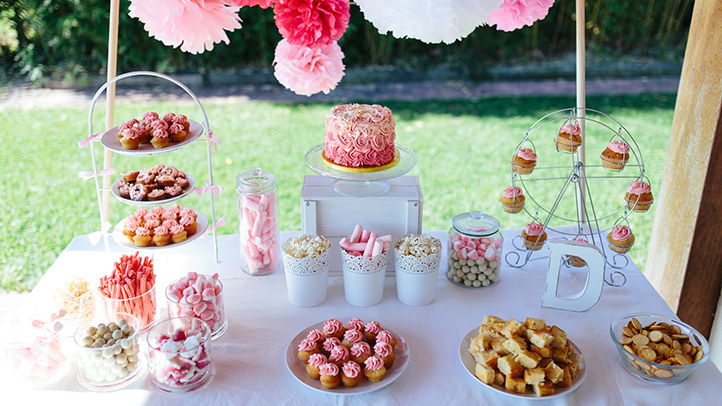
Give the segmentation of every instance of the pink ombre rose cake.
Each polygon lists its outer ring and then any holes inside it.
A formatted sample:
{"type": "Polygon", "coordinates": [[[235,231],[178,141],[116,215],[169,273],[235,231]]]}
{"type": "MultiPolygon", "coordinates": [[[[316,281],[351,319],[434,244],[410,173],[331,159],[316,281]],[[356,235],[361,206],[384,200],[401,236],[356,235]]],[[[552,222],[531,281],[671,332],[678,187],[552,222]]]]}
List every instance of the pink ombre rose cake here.
{"type": "Polygon", "coordinates": [[[366,168],[377,167],[389,164],[394,160],[396,152],[395,145],[395,123],[390,109],[379,105],[352,104],[333,107],[327,116],[326,123],[324,156],[327,161],[340,166],[355,168],[366,168]]]}

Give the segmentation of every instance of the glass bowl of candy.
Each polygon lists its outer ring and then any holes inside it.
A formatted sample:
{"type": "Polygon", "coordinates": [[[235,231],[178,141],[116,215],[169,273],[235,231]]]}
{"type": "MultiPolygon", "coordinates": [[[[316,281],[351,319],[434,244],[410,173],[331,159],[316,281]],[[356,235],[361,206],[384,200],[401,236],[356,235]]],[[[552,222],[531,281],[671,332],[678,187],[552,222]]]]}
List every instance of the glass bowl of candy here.
{"type": "Polygon", "coordinates": [[[84,388],[95,391],[108,391],[120,389],[129,385],[141,377],[145,369],[145,359],[141,356],[139,334],[142,323],[138,318],[126,313],[117,313],[111,318],[104,317],[95,319],[79,327],[74,336],[78,367],[78,381],[84,388]]]}
{"type": "Polygon", "coordinates": [[[166,288],[167,310],[170,318],[181,317],[190,317],[200,318],[208,324],[212,332],[212,339],[214,340],[222,336],[228,328],[228,322],[224,311],[223,286],[217,274],[209,276],[190,271],[187,275],[173,282],[166,288]]]}
{"type": "Polygon", "coordinates": [[[622,363],[627,370],[635,376],[648,382],[672,384],[683,381],[698,367],[708,360],[710,355],[710,346],[706,339],[692,327],[678,320],[662,316],[649,314],[636,314],[625,316],[613,322],[610,327],[610,335],[619,353],[622,363]]]}
{"type": "Polygon", "coordinates": [[[193,391],[202,388],[208,384],[215,374],[211,356],[211,330],[207,323],[198,318],[190,317],[175,317],[158,323],[149,331],[147,337],[149,370],[152,382],[160,390],[164,392],[177,393],[193,391]]]}
{"type": "Polygon", "coordinates": [[[63,345],[65,337],[63,318],[65,312],[61,310],[59,313],[45,314],[49,312],[32,311],[32,313],[22,312],[9,315],[3,323],[12,334],[3,335],[0,345],[0,378],[3,382],[10,383],[14,386],[29,388],[47,387],[65,377],[70,370],[72,363],[63,351],[63,345]]]}

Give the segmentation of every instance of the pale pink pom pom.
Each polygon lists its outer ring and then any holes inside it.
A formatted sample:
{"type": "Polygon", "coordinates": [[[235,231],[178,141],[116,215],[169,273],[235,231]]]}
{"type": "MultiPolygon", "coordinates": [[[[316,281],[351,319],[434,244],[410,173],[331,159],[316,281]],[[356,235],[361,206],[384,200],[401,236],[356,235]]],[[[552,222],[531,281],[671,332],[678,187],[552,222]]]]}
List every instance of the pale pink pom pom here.
{"type": "Polygon", "coordinates": [[[291,44],[285,39],[279,42],[275,51],[274,66],[274,75],[283,86],[300,95],[310,96],[321,91],[326,94],[335,88],[344,75],[344,66],[342,62],[344,55],[339,46],[335,41],[329,44],[312,47],[291,44]]]}
{"type": "Polygon", "coordinates": [[[225,30],[231,31],[241,28],[240,19],[237,14],[239,7],[233,5],[232,0],[132,0],[129,9],[129,15],[140,20],[151,37],[155,37],[166,45],[176,47],[180,45],[182,51],[196,54],[213,49],[214,44],[221,42],[230,43],[225,30]]]}
{"type": "Polygon", "coordinates": [[[240,7],[245,6],[258,6],[263,9],[267,8],[272,7],[275,0],[233,0],[233,1],[236,5],[240,7]]]}
{"type": "Polygon", "coordinates": [[[507,31],[512,31],[527,25],[531,26],[535,21],[543,19],[547,14],[549,9],[553,4],[555,0],[504,0],[500,9],[493,11],[490,15],[488,25],[496,25],[498,30],[507,31]]]}
{"type": "Polygon", "coordinates": [[[275,21],[280,33],[289,43],[310,46],[318,44],[323,45],[339,40],[347,28],[350,17],[349,0],[277,0],[274,5],[275,21]]]}

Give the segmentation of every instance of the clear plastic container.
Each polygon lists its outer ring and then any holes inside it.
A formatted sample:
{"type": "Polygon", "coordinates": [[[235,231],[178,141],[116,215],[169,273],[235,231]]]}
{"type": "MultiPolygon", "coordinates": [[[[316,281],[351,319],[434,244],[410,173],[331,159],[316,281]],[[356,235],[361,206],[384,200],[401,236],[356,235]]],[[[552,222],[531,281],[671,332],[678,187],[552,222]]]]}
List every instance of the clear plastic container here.
{"type": "Polygon", "coordinates": [[[479,212],[471,212],[456,215],[448,234],[448,251],[449,265],[446,277],[452,282],[458,285],[471,288],[480,288],[495,284],[499,279],[499,272],[503,247],[503,239],[500,229],[500,224],[496,218],[479,212]]]}
{"type": "Polygon", "coordinates": [[[277,202],[275,176],[270,172],[255,167],[237,176],[238,210],[238,217],[240,244],[240,250],[245,260],[242,264],[242,270],[250,275],[258,276],[270,274],[277,269],[280,261],[280,249],[276,206],[277,202]]]}

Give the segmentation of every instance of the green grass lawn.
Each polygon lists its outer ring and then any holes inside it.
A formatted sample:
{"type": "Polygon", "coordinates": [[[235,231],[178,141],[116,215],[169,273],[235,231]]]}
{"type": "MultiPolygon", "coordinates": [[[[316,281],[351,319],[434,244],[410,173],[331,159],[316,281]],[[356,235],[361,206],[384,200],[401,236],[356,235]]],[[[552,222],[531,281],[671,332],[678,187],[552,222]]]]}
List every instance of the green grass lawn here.
{"type": "MultiPolygon", "coordinates": [[[[78,179],[78,172],[92,169],[89,148],[77,148],[76,142],[87,137],[87,110],[62,108],[27,111],[10,108],[0,113],[0,137],[4,150],[0,158],[0,207],[3,215],[0,230],[0,289],[21,291],[31,289],[74,236],[99,230],[99,214],[94,182],[78,179]]],[[[509,158],[531,125],[547,113],[572,106],[575,99],[562,97],[507,97],[489,99],[452,101],[384,102],[394,113],[397,125],[397,141],[416,151],[418,164],[408,175],[419,175],[424,197],[423,224],[425,230],[447,230],[455,214],[474,210],[482,211],[497,217],[504,228],[523,227],[531,218],[523,212],[512,216],[504,212],[498,202],[501,191],[511,180],[509,158]]],[[[304,155],[312,147],[323,142],[325,116],[332,105],[315,103],[293,104],[256,102],[236,104],[204,104],[214,132],[222,141],[217,152],[212,155],[214,181],[226,190],[216,201],[216,217],[224,216],[228,224],[218,232],[228,234],[236,232],[235,177],[254,165],[277,174],[280,229],[301,230],[300,199],[303,176],[315,174],[305,166],[304,155]]],[[[654,193],[658,194],[674,110],[675,94],[656,95],[588,97],[587,106],[611,115],[628,129],[642,150],[646,171],[654,193]]],[[[201,186],[207,175],[205,143],[195,143],[179,151],[159,156],[142,158],[114,155],[113,167],[119,172],[146,168],[158,163],[173,165],[193,175],[201,186]]],[[[192,103],[119,103],[116,112],[116,124],[150,110],[161,112],[181,112],[200,122],[200,116],[192,103]]],[[[649,213],[630,215],[629,222],[636,236],[636,245],[629,255],[643,269],[655,210],[654,205],[649,213]]],[[[609,191],[605,185],[593,191],[598,212],[613,212],[621,206],[626,181],[609,191]]],[[[553,155],[553,130],[533,134],[540,158],[553,155]]],[[[598,148],[606,143],[609,134],[602,134],[588,141],[588,163],[598,163],[598,148]]],[[[208,213],[210,205],[207,195],[198,197],[193,194],[180,203],[208,213]]],[[[133,213],[134,208],[113,200],[111,204],[111,223],[133,213]]],[[[555,186],[542,186],[534,190],[534,200],[554,201],[559,191],[555,186]]],[[[100,104],[96,111],[96,132],[102,128],[103,116],[100,104]]],[[[97,155],[102,166],[102,149],[96,144],[97,155]]]]}

